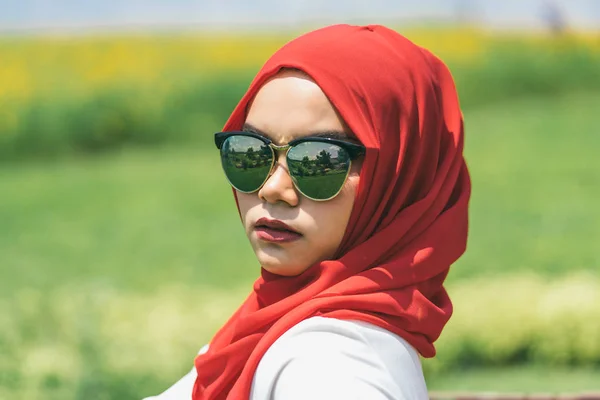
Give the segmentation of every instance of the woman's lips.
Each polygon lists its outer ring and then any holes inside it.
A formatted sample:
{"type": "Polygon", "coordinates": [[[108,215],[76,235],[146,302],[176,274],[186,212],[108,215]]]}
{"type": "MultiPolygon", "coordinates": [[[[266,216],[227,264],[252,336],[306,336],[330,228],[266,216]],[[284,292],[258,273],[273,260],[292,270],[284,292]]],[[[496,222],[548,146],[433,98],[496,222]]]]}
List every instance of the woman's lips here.
{"type": "Polygon", "coordinates": [[[259,239],[266,241],[280,243],[291,242],[299,239],[303,235],[289,231],[282,231],[262,226],[260,227],[256,227],[255,230],[259,239]]]}
{"type": "Polygon", "coordinates": [[[301,234],[281,221],[264,218],[260,218],[255,224],[254,230],[256,233],[258,238],[265,241],[277,243],[283,243],[296,241],[302,237],[301,234]]]}

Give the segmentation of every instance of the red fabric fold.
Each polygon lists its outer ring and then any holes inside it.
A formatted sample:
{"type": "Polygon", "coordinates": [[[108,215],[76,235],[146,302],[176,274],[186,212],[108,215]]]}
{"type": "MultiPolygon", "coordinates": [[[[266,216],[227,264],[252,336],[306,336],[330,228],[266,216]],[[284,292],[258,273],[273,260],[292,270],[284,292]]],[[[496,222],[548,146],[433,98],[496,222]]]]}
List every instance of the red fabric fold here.
{"type": "Polygon", "coordinates": [[[468,205],[471,187],[469,175],[463,156],[463,121],[455,86],[449,70],[439,59],[394,31],[378,25],[365,26],[335,25],[311,32],[288,43],[270,58],[257,75],[223,129],[236,131],[242,127],[249,103],[265,81],[284,68],[299,69],[310,75],[325,93],[353,132],[367,148],[353,210],[336,258],[313,265],[297,277],[278,276],[263,270],[248,298],[212,339],[208,352],[195,358],[198,375],[193,392],[193,400],[248,399],[254,373],[261,358],[274,341],[295,324],[312,316],[364,321],[380,326],[403,337],[425,357],[434,357],[434,344],[452,313],[452,305],[443,283],[451,266],[466,250],[468,219],[468,205]]]}

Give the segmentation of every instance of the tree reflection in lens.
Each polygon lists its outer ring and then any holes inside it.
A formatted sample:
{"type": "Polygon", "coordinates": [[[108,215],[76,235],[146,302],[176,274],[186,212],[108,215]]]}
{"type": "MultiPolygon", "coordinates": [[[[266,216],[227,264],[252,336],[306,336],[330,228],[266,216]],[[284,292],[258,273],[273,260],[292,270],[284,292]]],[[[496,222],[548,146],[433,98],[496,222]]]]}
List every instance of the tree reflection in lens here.
{"type": "Polygon", "coordinates": [[[237,189],[244,192],[251,192],[257,190],[265,181],[270,171],[272,160],[272,154],[270,148],[258,139],[241,135],[228,137],[223,144],[221,152],[222,164],[227,177],[232,185],[237,189]]]}
{"type": "Polygon", "coordinates": [[[291,175],[299,189],[307,196],[316,199],[327,199],[332,197],[337,194],[343,185],[350,167],[350,157],[346,150],[336,145],[318,142],[304,142],[291,149],[288,154],[288,167],[291,175]]]}

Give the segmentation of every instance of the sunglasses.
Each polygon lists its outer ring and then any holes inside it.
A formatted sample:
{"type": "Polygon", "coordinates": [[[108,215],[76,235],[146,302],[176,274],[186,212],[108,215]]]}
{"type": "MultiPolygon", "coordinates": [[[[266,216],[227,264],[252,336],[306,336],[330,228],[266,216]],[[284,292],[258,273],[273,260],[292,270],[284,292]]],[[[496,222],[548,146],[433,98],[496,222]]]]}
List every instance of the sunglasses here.
{"type": "Polygon", "coordinates": [[[276,152],[285,151],[288,169],[294,185],[300,193],[311,200],[324,201],[332,199],[339,194],[349,174],[353,160],[365,153],[365,146],[337,139],[322,137],[304,137],[293,140],[286,145],[279,146],[274,144],[270,139],[254,133],[241,131],[221,132],[215,134],[215,143],[220,152],[222,167],[229,182],[236,190],[246,193],[252,193],[258,191],[264,184],[272,173],[276,158],[276,152]]]}

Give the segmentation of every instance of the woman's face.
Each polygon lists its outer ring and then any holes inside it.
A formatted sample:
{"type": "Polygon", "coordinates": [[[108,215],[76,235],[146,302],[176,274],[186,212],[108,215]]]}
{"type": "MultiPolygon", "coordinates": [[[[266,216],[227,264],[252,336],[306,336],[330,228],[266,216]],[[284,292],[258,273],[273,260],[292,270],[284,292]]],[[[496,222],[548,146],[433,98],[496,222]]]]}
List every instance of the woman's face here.
{"type": "MultiPolygon", "coordinates": [[[[351,171],[340,193],[333,200],[319,202],[306,198],[297,191],[289,175],[284,152],[279,152],[271,175],[259,191],[250,194],[237,191],[238,201],[246,233],[261,266],[271,273],[288,276],[298,275],[317,262],[332,258],[341,242],[351,213],[359,180],[360,160],[353,160],[351,171]],[[274,226],[280,220],[298,234],[287,233],[274,226]]],[[[349,141],[358,143],[319,86],[301,71],[285,70],[267,82],[258,92],[249,108],[246,123],[259,133],[269,137],[276,145],[284,145],[294,139],[325,132],[336,132],[347,137],[349,141]]]]}

